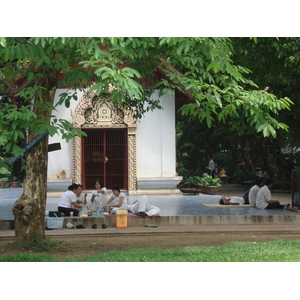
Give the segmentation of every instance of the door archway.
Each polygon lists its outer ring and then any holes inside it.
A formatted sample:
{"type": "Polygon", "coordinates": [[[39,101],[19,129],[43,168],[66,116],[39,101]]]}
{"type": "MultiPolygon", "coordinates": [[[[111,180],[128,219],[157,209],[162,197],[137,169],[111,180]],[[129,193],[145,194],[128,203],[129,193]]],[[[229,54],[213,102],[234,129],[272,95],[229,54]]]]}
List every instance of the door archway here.
{"type": "MultiPolygon", "coordinates": [[[[94,136],[98,130],[98,132],[107,132],[104,134],[112,134],[112,132],[125,132],[126,141],[123,145],[123,150],[117,150],[120,151],[125,151],[125,157],[118,158],[125,160],[126,165],[123,169],[125,182],[123,188],[127,188],[129,190],[136,190],[136,122],[132,116],[132,112],[121,107],[117,107],[110,102],[110,95],[114,87],[111,86],[107,94],[103,94],[97,97],[96,92],[85,93],[72,114],[73,123],[76,128],[90,132],[94,132],[94,136]]],[[[86,185],[87,180],[85,172],[86,168],[85,154],[84,152],[86,148],[82,138],[74,137],[73,142],[73,172],[72,179],[74,183],[78,183],[86,185]]],[[[108,149],[103,149],[101,154],[101,149],[99,149],[98,158],[96,154],[96,161],[100,162],[102,157],[103,164],[110,164],[109,157],[103,154],[107,154],[108,149]],[[106,156],[109,161],[104,161],[106,156]]],[[[98,177],[105,175],[103,174],[95,174],[95,176],[100,175],[98,177]]],[[[106,183],[110,184],[111,180],[110,178],[106,183]]],[[[110,170],[111,176],[114,174],[112,170],[110,170]]],[[[121,176],[119,173],[115,175],[121,176]]]]}

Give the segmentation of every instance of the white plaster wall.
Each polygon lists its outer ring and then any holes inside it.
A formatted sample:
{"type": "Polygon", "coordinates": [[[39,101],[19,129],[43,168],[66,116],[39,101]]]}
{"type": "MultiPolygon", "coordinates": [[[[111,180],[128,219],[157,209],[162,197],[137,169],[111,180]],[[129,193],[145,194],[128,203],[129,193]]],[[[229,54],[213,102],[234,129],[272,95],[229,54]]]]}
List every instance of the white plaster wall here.
{"type": "MultiPolygon", "coordinates": [[[[176,157],[175,124],[175,99],[167,94],[160,98],[160,103],[163,108],[161,111],[157,109],[152,112],[146,113],[142,119],[137,122],[137,177],[143,178],[172,177],[176,176],[176,157]]],[[[48,179],[55,179],[63,169],[66,173],[66,178],[72,178],[72,140],[68,142],[62,139],[60,133],[54,136],[49,138],[49,144],[54,143],[61,143],[61,150],[50,152],[48,154],[48,179]]],[[[72,100],[68,109],[63,106],[59,106],[53,113],[56,117],[72,121],[71,110],[74,111],[77,105],[83,96],[83,92],[78,92],[78,101],[72,100]]],[[[55,100],[55,105],[59,100],[59,94],[67,91],[67,89],[60,89],[56,91],[55,100]]],[[[158,90],[152,95],[153,99],[158,99],[158,90]]]]}
{"type": "MultiPolygon", "coordinates": [[[[48,153],[48,179],[52,179],[57,178],[58,174],[64,170],[66,173],[66,178],[72,178],[72,146],[73,144],[71,139],[68,143],[62,139],[61,134],[56,134],[52,137],[49,136],[49,144],[56,143],[61,143],[61,150],[53,151],[48,153]]],[[[77,95],[79,99],[76,101],[71,99],[70,108],[67,108],[63,105],[57,107],[57,111],[53,111],[53,113],[57,118],[61,118],[72,122],[71,109],[74,111],[76,107],[83,95],[83,93],[78,91],[77,95]]],[[[68,92],[68,89],[59,89],[56,91],[54,105],[59,101],[59,95],[64,92],[68,92]]]]}
{"type": "MultiPolygon", "coordinates": [[[[142,119],[137,122],[137,178],[166,177],[172,177],[176,176],[176,157],[175,124],[175,99],[167,94],[160,98],[160,103],[163,108],[161,111],[157,109],[152,112],[147,112],[142,119]]],[[[158,98],[158,90],[151,96],[156,99],[158,98]]]]}

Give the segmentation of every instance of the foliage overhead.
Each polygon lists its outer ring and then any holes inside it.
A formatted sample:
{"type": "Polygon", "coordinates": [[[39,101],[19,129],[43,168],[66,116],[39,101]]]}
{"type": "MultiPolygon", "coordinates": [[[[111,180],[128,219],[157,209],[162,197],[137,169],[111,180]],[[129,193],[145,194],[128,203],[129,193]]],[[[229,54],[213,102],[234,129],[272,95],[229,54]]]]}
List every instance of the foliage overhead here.
{"type": "Polygon", "coordinates": [[[140,118],[146,112],[160,107],[159,100],[151,98],[152,91],[159,88],[161,95],[176,89],[186,94],[192,101],[181,108],[182,113],[200,121],[205,121],[209,127],[216,121],[228,123],[242,134],[249,129],[258,132],[262,132],[264,136],[276,136],[276,131],[280,129],[287,130],[287,126],[275,118],[281,110],[290,108],[292,102],[287,98],[278,98],[274,95],[259,89],[246,75],[250,73],[249,69],[234,64],[232,58],[234,51],[231,40],[227,38],[173,37],[145,37],[141,38],[123,37],[85,37],[81,38],[73,37],[9,37],[0,39],[0,73],[2,93],[8,95],[10,100],[1,102],[0,144],[6,145],[6,151],[16,154],[21,152],[18,142],[24,138],[24,129],[35,130],[39,133],[47,130],[51,136],[59,132],[67,140],[82,133],[67,122],[41,112],[58,110],[62,103],[68,108],[72,99],[77,100],[77,91],[85,89],[96,91],[97,95],[108,92],[110,85],[116,87],[111,94],[111,101],[117,105],[131,108],[136,118],[140,118]],[[42,95],[44,89],[65,87],[72,86],[70,92],[61,94],[59,104],[54,107],[52,103],[45,102],[42,95]],[[35,113],[38,108],[39,114],[35,113]]]}

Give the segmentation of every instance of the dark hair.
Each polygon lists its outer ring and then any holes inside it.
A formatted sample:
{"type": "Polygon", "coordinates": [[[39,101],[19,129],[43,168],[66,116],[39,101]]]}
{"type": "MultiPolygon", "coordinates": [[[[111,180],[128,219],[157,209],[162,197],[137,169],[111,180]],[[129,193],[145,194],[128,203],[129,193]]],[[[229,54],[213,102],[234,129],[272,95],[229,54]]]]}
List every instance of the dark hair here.
{"type": "Polygon", "coordinates": [[[267,178],[264,183],[266,184],[264,185],[268,185],[267,186],[273,183],[273,180],[271,178],[267,178]]]}
{"type": "Polygon", "coordinates": [[[78,189],[79,185],[77,184],[73,184],[69,186],[68,189],[69,190],[73,191],[74,189],[78,189]]]}
{"type": "Polygon", "coordinates": [[[114,185],[110,188],[113,190],[117,190],[116,191],[120,192],[120,189],[118,185],[114,185]]]}
{"type": "Polygon", "coordinates": [[[257,178],[255,181],[255,185],[259,185],[263,183],[263,179],[261,178],[257,178]]]}
{"type": "Polygon", "coordinates": [[[100,180],[101,179],[96,179],[95,182],[96,184],[98,182],[102,188],[102,186],[103,186],[100,180]]]}
{"type": "Polygon", "coordinates": [[[77,186],[82,188],[82,185],[81,184],[77,184],[79,185],[77,186]]]}
{"type": "Polygon", "coordinates": [[[219,204],[224,205],[224,202],[222,198],[221,198],[219,202],[219,204]]]}

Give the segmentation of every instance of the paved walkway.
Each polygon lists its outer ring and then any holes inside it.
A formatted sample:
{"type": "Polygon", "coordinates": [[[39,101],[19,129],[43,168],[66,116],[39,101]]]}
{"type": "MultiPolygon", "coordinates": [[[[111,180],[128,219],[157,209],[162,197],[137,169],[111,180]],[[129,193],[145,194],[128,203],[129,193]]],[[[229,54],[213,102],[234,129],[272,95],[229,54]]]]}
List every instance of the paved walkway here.
{"type": "MultiPolygon", "coordinates": [[[[168,195],[170,196],[149,195],[150,202],[155,205],[161,208],[161,216],[186,216],[241,215],[294,215],[298,213],[282,210],[262,210],[251,207],[207,207],[202,204],[209,203],[218,203],[221,194],[228,196],[242,196],[245,192],[243,188],[229,185],[220,188],[218,196],[198,195],[168,195]]],[[[295,232],[299,232],[300,228],[300,224],[253,224],[249,225],[243,224],[234,224],[210,225],[203,224],[199,225],[160,225],[154,228],[141,226],[132,226],[125,228],[118,228],[110,226],[106,229],[94,229],[90,228],[80,229],[55,229],[46,231],[46,236],[67,235],[101,235],[163,233],[200,232],[295,232]]],[[[22,189],[0,189],[0,220],[13,220],[11,209],[14,202],[22,193],[22,189]]],[[[53,189],[48,193],[47,200],[47,210],[56,210],[59,196],[63,192],[53,189]]],[[[289,193],[279,193],[273,192],[274,199],[278,199],[281,203],[286,204],[291,202],[291,197],[289,193]]],[[[0,230],[0,237],[14,237],[14,230],[0,230]]],[[[129,202],[132,203],[137,199],[137,196],[129,196],[129,202]]],[[[151,224],[151,218],[148,223],[151,224]]]]}
{"type": "MultiPolygon", "coordinates": [[[[234,187],[228,185],[228,187],[223,187],[220,190],[220,195],[211,196],[202,194],[200,195],[148,195],[151,204],[158,206],[161,210],[160,216],[196,216],[219,215],[287,215],[294,214],[296,213],[284,210],[271,210],[257,209],[253,207],[241,207],[237,206],[233,207],[226,206],[206,207],[204,203],[218,203],[222,193],[226,196],[242,196],[245,191],[241,188],[234,187]]],[[[12,207],[16,199],[21,196],[24,189],[20,188],[14,189],[0,189],[0,220],[13,220],[14,218],[12,211],[12,207]]],[[[52,191],[47,194],[46,210],[57,210],[59,199],[62,192],[52,191]]],[[[291,202],[289,193],[278,193],[274,195],[274,199],[279,199],[281,203],[285,204],[291,202]]],[[[130,205],[140,196],[128,196],[128,201],[130,205]]]]}

